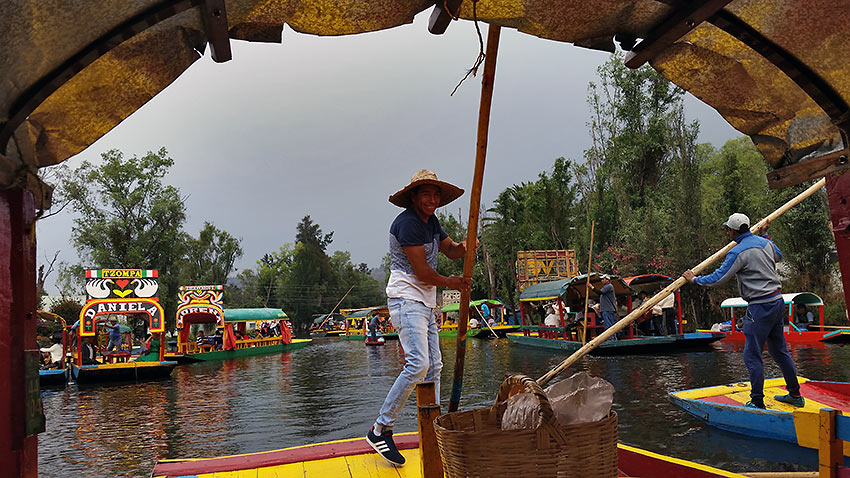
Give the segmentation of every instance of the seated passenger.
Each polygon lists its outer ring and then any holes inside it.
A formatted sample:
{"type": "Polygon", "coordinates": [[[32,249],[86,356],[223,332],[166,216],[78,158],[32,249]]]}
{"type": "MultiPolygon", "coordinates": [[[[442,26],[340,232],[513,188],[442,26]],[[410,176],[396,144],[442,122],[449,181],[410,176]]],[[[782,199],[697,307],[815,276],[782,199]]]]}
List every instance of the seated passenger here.
{"type": "Polygon", "coordinates": [[[45,348],[40,348],[40,352],[47,355],[48,360],[44,368],[62,368],[64,352],[62,344],[62,339],[61,335],[52,337],[52,346],[45,348]]]}
{"type": "Polygon", "coordinates": [[[480,324],[478,320],[475,318],[471,318],[468,323],[470,329],[475,329],[480,328],[480,324]]]}
{"type": "Polygon", "coordinates": [[[90,365],[99,364],[96,358],[95,337],[89,336],[91,337],[84,337],[83,342],[81,348],[81,359],[82,365],[90,365]]]}
{"type": "Polygon", "coordinates": [[[561,321],[559,315],[555,314],[555,309],[550,304],[546,310],[547,314],[544,320],[544,325],[554,327],[560,326],[561,321]]]}

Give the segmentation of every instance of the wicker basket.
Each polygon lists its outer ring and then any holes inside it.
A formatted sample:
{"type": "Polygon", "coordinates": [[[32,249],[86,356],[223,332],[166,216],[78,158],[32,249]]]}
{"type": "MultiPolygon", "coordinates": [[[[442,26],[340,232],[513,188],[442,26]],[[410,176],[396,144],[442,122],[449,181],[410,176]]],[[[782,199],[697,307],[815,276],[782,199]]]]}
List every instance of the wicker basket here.
{"type": "Polygon", "coordinates": [[[554,477],[599,478],[617,477],[617,415],[613,411],[605,418],[596,422],[564,426],[557,425],[551,406],[541,387],[531,378],[521,375],[510,375],[501,385],[498,397],[492,408],[450,413],[438,417],[434,423],[445,476],[451,478],[482,477],[482,478],[531,476],[535,478],[554,477]],[[538,401],[537,427],[529,430],[500,430],[501,418],[506,406],[506,401],[510,396],[523,391],[533,393],[538,401]]]}

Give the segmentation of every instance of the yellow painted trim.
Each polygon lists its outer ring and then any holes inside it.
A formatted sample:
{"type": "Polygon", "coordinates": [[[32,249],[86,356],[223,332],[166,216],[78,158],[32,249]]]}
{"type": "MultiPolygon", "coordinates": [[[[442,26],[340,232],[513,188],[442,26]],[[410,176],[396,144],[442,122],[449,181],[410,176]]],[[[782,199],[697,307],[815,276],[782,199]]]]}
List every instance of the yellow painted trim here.
{"type": "MultiPolygon", "coordinates": [[[[740,382],[731,384],[691,390],[687,390],[673,393],[674,396],[684,399],[698,399],[715,396],[726,395],[731,395],[742,392],[749,392],[751,388],[750,382],[740,382]]],[[[765,380],[764,385],[765,389],[785,385],[784,378],[778,378],[765,380]]],[[[798,382],[802,384],[809,380],[803,377],[798,377],[798,382]]]]}
{"type": "Polygon", "coordinates": [[[644,450],[618,443],[618,448],[622,448],[622,449],[660,460],[690,467],[715,474],[720,476],[732,478],[746,478],[745,475],[730,472],[694,462],[667,456],[644,450]]]}
{"type": "MultiPolygon", "coordinates": [[[[204,458],[169,459],[158,460],[162,463],[184,462],[201,461],[220,458],[243,457],[258,455],[261,455],[274,452],[285,451],[322,445],[341,443],[363,440],[363,436],[362,437],[354,438],[337,440],[306,445],[297,446],[268,451],[243,454],[218,456],[214,457],[204,458]]],[[[396,437],[400,436],[417,435],[417,432],[407,432],[405,433],[400,433],[395,435],[396,437]]]]}
{"type": "Polygon", "coordinates": [[[524,299],[520,299],[521,302],[531,302],[545,300],[551,300],[558,299],[559,296],[552,296],[550,297],[544,297],[534,298],[524,299]]]}
{"type": "MultiPolygon", "coordinates": [[[[831,408],[806,399],[806,406],[801,409],[793,410],[795,432],[796,432],[798,445],[806,448],[819,449],[819,431],[820,427],[819,410],[822,408],[831,408]]],[[[843,444],[843,451],[845,456],[850,456],[850,442],[845,441],[843,444]]],[[[838,413],[843,414],[839,409],[838,413]]]]}

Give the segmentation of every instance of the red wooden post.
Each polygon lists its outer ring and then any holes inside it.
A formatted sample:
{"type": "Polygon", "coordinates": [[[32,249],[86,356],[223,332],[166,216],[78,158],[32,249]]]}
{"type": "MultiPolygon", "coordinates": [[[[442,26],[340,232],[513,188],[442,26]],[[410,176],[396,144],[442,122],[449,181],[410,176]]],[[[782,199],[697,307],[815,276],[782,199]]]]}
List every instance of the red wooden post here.
{"type": "Polygon", "coordinates": [[[36,340],[36,283],[34,217],[35,210],[32,194],[22,189],[17,188],[0,191],[0,256],[7,267],[0,267],[0,383],[4,384],[0,399],[0,467],[4,471],[4,476],[19,478],[37,476],[37,434],[27,434],[27,425],[32,423],[33,413],[39,413],[41,404],[39,396],[37,370],[30,370],[35,372],[34,389],[27,390],[27,354],[37,357],[36,340]]]}
{"type": "Polygon", "coordinates": [[[567,339],[567,335],[563,310],[563,306],[562,301],[560,297],[558,297],[557,302],[559,311],[560,321],[561,326],[563,330],[562,333],[565,340],[567,339]]]}
{"type": "Polygon", "coordinates": [[[831,219],[843,285],[846,307],[850,308],[850,175],[844,174],[827,177],[826,185],[831,219]]]}
{"type": "MultiPolygon", "coordinates": [[[[520,302],[519,307],[520,311],[521,327],[525,326],[524,315],[524,307],[522,302],[520,302]]],[[[524,336],[528,336],[529,334],[528,330],[523,329],[523,334],[524,336]]]]}
{"type": "Polygon", "coordinates": [[[820,330],[823,331],[824,329],[824,305],[820,305],[819,308],[819,316],[820,330]]]}

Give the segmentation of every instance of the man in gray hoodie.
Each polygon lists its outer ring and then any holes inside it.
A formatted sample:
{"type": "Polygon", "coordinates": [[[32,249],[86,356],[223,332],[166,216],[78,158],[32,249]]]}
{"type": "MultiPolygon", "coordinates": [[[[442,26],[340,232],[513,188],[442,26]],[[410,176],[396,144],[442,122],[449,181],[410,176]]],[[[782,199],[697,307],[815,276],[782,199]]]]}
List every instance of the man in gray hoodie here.
{"type": "Polygon", "coordinates": [[[727,253],[721,266],[709,275],[696,276],[689,270],[682,275],[693,284],[710,287],[723,284],[733,277],[737,277],[740,296],[749,303],[743,322],[743,331],[745,335],[744,362],[748,370],[751,384],[751,400],[745,406],[764,409],[764,372],[762,353],[766,343],[770,355],[780,368],[786,383],[788,394],[775,396],[775,400],[803,408],[805,402],[801,394],[794,363],[787,349],[784,333],[783,320],[785,316],[785,306],[780,289],[781,284],[776,272],[776,262],[783,258],[777,246],[768,238],[752,234],[749,230],[750,220],[745,214],[735,213],[724,223],[726,235],[738,244],[727,253]]]}

